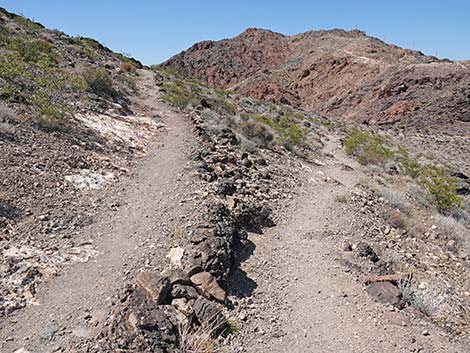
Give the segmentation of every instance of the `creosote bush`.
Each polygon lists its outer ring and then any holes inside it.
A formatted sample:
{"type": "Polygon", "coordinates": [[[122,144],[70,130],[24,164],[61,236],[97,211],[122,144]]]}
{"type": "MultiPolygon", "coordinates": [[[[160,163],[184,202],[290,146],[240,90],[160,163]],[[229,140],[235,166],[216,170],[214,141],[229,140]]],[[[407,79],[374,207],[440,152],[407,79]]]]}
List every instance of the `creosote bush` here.
{"type": "Polygon", "coordinates": [[[459,187],[457,179],[451,176],[449,171],[446,167],[431,165],[422,165],[417,159],[412,157],[402,145],[395,149],[382,138],[355,129],[344,142],[345,151],[349,155],[353,156],[362,164],[384,165],[388,161],[394,160],[402,174],[409,176],[414,179],[426,192],[430,197],[432,203],[437,207],[440,212],[446,213],[461,206],[463,202],[463,198],[456,193],[459,187]]]}
{"type": "Polygon", "coordinates": [[[353,130],[344,142],[345,150],[347,154],[355,157],[358,161],[360,163],[364,165],[371,164],[383,164],[389,160],[393,155],[391,150],[386,146],[383,138],[378,136],[372,136],[371,134],[357,130],[353,130]]]}
{"type": "Polygon", "coordinates": [[[111,77],[105,69],[100,69],[88,68],[84,70],[82,74],[88,86],[88,89],[99,96],[106,97],[113,97],[116,93],[113,87],[113,82],[111,77]]]}
{"type": "Polygon", "coordinates": [[[458,184],[456,179],[449,174],[446,168],[435,166],[427,166],[420,174],[418,178],[418,183],[426,189],[433,198],[435,206],[439,209],[439,211],[445,212],[449,211],[453,208],[457,208],[461,206],[464,198],[457,194],[458,184]]]}

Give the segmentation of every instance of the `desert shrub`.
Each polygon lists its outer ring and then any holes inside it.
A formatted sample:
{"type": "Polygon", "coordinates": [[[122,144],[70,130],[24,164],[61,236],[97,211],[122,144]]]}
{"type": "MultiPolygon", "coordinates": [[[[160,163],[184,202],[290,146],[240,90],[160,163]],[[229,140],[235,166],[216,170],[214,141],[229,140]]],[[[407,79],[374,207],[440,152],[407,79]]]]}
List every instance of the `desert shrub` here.
{"type": "Polygon", "coordinates": [[[392,158],[393,153],[389,147],[385,143],[384,138],[377,136],[372,136],[371,134],[357,130],[353,130],[344,142],[345,150],[347,154],[355,157],[358,161],[360,163],[364,165],[371,164],[383,164],[392,158]]]}
{"type": "Polygon", "coordinates": [[[410,280],[404,280],[399,282],[398,288],[399,287],[403,300],[409,305],[413,307],[427,316],[431,317],[440,313],[443,309],[445,300],[441,294],[442,288],[446,288],[443,284],[439,285],[435,282],[432,282],[427,288],[420,290],[416,290],[412,288],[410,280]]]}
{"type": "Polygon", "coordinates": [[[122,74],[118,76],[117,79],[124,84],[130,89],[135,92],[137,91],[137,83],[135,78],[127,75],[126,74],[122,74]]]}
{"type": "Polygon", "coordinates": [[[415,159],[411,157],[409,153],[404,147],[400,146],[396,155],[398,162],[398,167],[402,174],[415,178],[419,177],[424,167],[415,159]]]}
{"type": "Polygon", "coordinates": [[[111,77],[105,69],[100,69],[88,68],[83,71],[82,74],[87,84],[90,91],[100,96],[107,97],[116,95],[116,93],[113,87],[113,82],[111,77]]]}
{"type": "Polygon", "coordinates": [[[60,56],[57,50],[49,43],[43,40],[26,40],[22,38],[16,38],[11,41],[9,49],[14,50],[19,54],[22,60],[28,63],[37,63],[41,60],[50,64],[58,62],[60,56]]]}
{"type": "Polygon", "coordinates": [[[391,207],[384,207],[382,211],[382,215],[384,219],[388,224],[394,228],[399,229],[409,229],[409,226],[407,218],[402,214],[399,210],[390,208],[391,207]]]}
{"type": "Polygon", "coordinates": [[[5,106],[0,106],[0,122],[12,122],[16,121],[17,116],[14,110],[5,106]]]}
{"type": "Polygon", "coordinates": [[[95,51],[88,47],[84,47],[79,49],[79,53],[83,56],[92,61],[99,59],[99,56],[95,51]]]}
{"type": "Polygon", "coordinates": [[[458,187],[459,187],[457,179],[451,176],[448,172],[446,168],[438,166],[426,166],[423,170],[418,179],[418,183],[425,188],[430,195],[435,206],[442,212],[450,211],[451,209],[460,207],[463,202],[463,197],[457,194],[458,187]]]}
{"type": "Polygon", "coordinates": [[[410,212],[411,206],[410,202],[407,199],[405,194],[404,193],[395,191],[395,190],[383,188],[380,191],[381,196],[385,198],[388,202],[391,207],[400,211],[406,214],[410,212]]]}
{"type": "Polygon", "coordinates": [[[164,93],[162,97],[164,101],[173,105],[181,109],[182,109],[191,104],[197,104],[197,96],[181,82],[174,82],[164,82],[163,85],[164,93]]]}
{"type": "Polygon", "coordinates": [[[296,147],[306,147],[305,138],[307,133],[307,129],[301,127],[296,124],[292,116],[279,115],[275,118],[271,118],[266,116],[259,116],[255,118],[255,120],[271,127],[274,131],[276,135],[276,139],[281,143],[289,150],[292,150],[296,147]]]}
{"type": "Polygon", "coordinates": [[[130,73],[132,74],[136,73],[137,69],[132,63],[128,62],[122,62],[120,66],[121,70],[126,73],[130,73]]]}
{"type": "Polygon", "coordinates": [[[446,216],[439,214],[435,214],[434,219],[435,223],[439,230],[446,239],[451,239],[460,240],[465,238],[469,233],[465,226],[457,221],[457,220],[450,216],[446,216]]]}
{"type": "Polygon", "coordinates": [[[22,16],[18,16],[16,17],[15,18],[15,22],[22,26],[25,30],[32,31],[37,31],[42,29],[43,28],[42,25],[41,25],[26,18],[22,16]]]}
{"type": "Polygon", "coordinates": [[[24,101],[24,93],[27,88],[31,73],[27,71],[26,66],[17,53],[6,53],[0,57],[0,98],[10,101],[24,101]]]}
{"type": "Polygon", "coordinates": [[[274,135],[272,129],[268,126],[258,121],[254,121],[250,120],[251,121],[242,121],[240,124],[240,129],[242,134],[257,145],[259,146],[266,147],[272,143],[274,139],[274,135]]]}

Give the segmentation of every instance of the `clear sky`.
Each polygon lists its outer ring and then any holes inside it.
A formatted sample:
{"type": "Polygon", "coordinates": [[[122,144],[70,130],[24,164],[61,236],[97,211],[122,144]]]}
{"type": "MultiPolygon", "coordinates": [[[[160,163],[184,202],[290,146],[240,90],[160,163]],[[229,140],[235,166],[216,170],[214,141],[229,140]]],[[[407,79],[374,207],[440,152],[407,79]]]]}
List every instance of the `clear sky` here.
{"type": "Polygon", "coordinates": [[[368,34],[397,45],[422,51],[427,54],[458,60],[470,59],[470,0],[410,0],[406,1],[398,0],[349,0],[324,0],[320,1],[298,0],[138,0],[131,1],[107,0],[0,0],[0,6],[12,12],[20,13],[41,23],[50,28],[59,29],[71,35],[80,35],[95,38],[114,50],[130,54],[146,64],[159,63],[199,41],[207,39],[221,39],[235,36],[248,27],[261,27],[288,34],[294,34],[313,29],[326,29],[337,28],[365,30],[368,34]]]}

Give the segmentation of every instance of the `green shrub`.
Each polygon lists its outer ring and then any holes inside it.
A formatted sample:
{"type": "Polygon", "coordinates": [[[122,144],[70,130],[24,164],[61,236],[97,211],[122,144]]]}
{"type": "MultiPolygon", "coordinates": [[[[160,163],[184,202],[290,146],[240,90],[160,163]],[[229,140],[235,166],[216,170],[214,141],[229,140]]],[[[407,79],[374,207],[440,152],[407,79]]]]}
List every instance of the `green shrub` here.
{"type": "Polygon", "coordinates": [[[460,207],[463,203],[463,197],[457,194],[457,190],[459,186],[456,178],[450,176],[446,168],[434,166],[426,166],[423,170],[418,179],[418,183],[425,188],[432,197],[435,205],[440,211],[445,212],[450,211],[451,209],[460,207]]]}
{"type": "Polygon", "coordinates": [[[395,154],[395,157],[398,163],[398,167],[402,174],[412,177],[413,179],[418,178],[422,171],[424,167],[414,158],[410,156],[409,151],[404,147],[399,145],[398,150],[395,154]]]}
{"type": "Polygon", "coordinates": [[[378,165],[383,164],[388,161],[393,157],[393,152],[387,147],[383,138],[378,136],[372,136],[371,134],[357,130],[353,130],[344,142],[346,154],[353,156],[358,160],[358,162],[364,165],[371,164],[376,164],[378,165]]]}
{"type": "Polygon", "coordinates": [[[30,72],[26,70],[26,66],[17,53],[9,53],[1,56],[0,61],[0,98],[13,102],[24,101],[24,95],[28,85],[28,80],[25,80],[25,76],[29,76],[30,72]]]}
{"type": "Polygon", "coordinates": [[[197,104],[197,96],[181,82],[165,82],[163,85],[164,93],[163,97],[162,97],[164,101],[173,105],[181,109],[182,109],[191,104],[197,104]]]}
{"type": "Polygon", "coordinates": [[[31,31],[37,31],[42,29],[43,27],[39,24],[28,19],[22,16],[17,16],[15,19],[15,21],[25,29],[31,31]]]}
{"type": "Polygon", "coordinates": [[[86,68],[82,74],[88,86],[88,89],[99,96],[106,97],[111,97],[117,95],[113,87],[113,81],[110,75],[105,69],[86,68]]]}
{"type": "Polygon", "coordinates": [[[14,50],[19,53],[23,61],[30,63],[37,63],[41,61],[47,62],[48,64],[57,63],[59,59],[60,55],[51,44],[43,40],[25,40],[21,38],[16,38],[10,42],[10,49],[14,50]]]}
{"type": "Polygon", "coordinates": [[[285,146],[288,150],[292,150],[296,147],[306,147],[305,138],[308,130],[297,125],[295,119],[290,115],[279,115],[274,118],[263,116],[259,116],[254,119],[265,124],[271,127],[275,131],[277,140],[285,146]]]}

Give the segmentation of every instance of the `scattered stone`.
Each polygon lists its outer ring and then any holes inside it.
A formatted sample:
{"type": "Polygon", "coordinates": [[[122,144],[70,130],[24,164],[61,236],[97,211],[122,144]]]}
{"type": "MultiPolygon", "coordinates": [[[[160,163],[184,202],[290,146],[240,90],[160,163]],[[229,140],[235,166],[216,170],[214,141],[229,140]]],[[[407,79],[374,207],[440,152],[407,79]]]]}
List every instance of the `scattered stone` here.
{"type": "Polygon", "coordinates": [[[209,301],[201,297],[200,297],[195,301],[193,309],[195,316],[199,322],[204,326],[207,327],[216,332],[219,331],[223,331],[227,323],[225,317],[220,309],[216,304],[209,301]]]}
{"type": "Polygon", "coordinates": [[[175,247],[177,248],[172,248],[167,255],[167,258],[169,258],[171,264],[178,268],[182,268],[182,259],[184,255],[184,249],[181,247],[175,247]]]}
{"type": "Polygon", "coordinates": [[[396,306],[400,306],[402,303],[402,299],[400,291],[398,287],[389,282],[375,282],[368,285],[367,290],[368,294],[379,302],[383,304],[387,304],[396,306]]]}
{"type": "Polygon", "coordinates": [[[197,289],[199,293],[209,299],[214,299],[224,303],[226,296],[225,291],[220,287],[213,275],[207,272],[201,272],[191,276],[190,280],[197,289]]]}
{"type": "Polygon", "coordinates": [[[164,277],[156,273],[148,272],[145,271],[138,274],[135,279],[135,284],[145,295],[148,299],[153,300],[156,304],[160,304],[164,303],[168,296],[171,290],[171,286],[170,281],[168,277],[164,277]]]}

